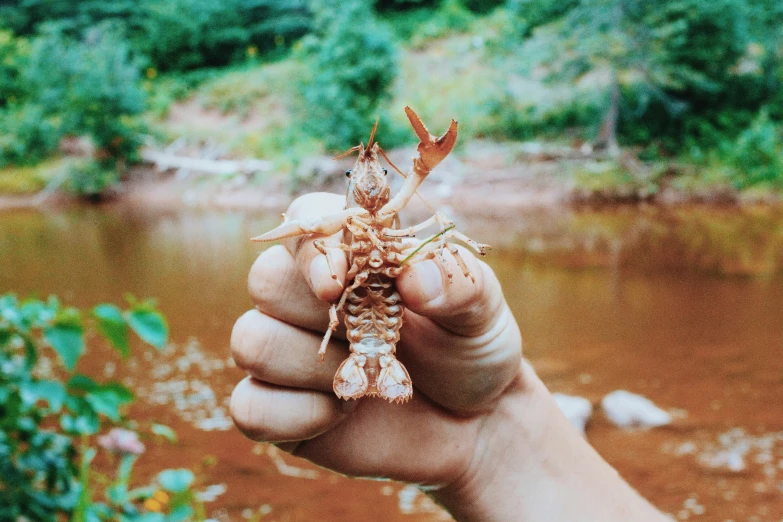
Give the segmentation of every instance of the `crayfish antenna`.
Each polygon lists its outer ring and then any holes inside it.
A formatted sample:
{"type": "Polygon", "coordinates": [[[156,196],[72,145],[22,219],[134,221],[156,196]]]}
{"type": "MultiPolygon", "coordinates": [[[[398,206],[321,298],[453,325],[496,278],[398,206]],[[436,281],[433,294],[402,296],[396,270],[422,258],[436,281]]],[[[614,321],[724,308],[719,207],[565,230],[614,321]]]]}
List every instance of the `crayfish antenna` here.
{"type": "Polygon", "coordinates": [[[363,150],[363,146],[364,145],[360,144],[349,149],[343,153],[333,158],[333,160],[338,160],[354,152],[363,150]]]}
{"type": "Polygon", "coordinates": [[[377,129],[379,122],[379,117],[377,117],[374,125],[371,132],[368,143],[367,148],[367,150],[371,149],[377,129]]]}

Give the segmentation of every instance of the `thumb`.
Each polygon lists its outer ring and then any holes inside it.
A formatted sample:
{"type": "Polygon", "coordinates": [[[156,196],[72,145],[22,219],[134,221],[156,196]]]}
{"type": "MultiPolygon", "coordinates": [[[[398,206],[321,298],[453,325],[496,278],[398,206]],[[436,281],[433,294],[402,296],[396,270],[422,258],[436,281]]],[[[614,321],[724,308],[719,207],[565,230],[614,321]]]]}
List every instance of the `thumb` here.
{"type": "Polygon", "coordinates": [[[460,255],[468,268],[472,277],[466,277],[453,256],[447,251],[442,259],[423,261],[412,265],[401,274],[397,281],[398,289],[408,309],[420,315],[427,317],[448,331],[466,337],[477,337],[488,331],[505,307],[505,302],[500,285],[495,275],[489,267],[474,256],[466,248],[458,247],[460,255]]]}
{"type": "Polygon", "coordinates": [[[438,404],[457,411],[469,411],[482,408],[493,400],[511,383],[518,371],[521,357],[521,339],[518,327],[503,296],[499,282],[490,267],[477,259],[465,249],[460,249],[460,254],[474,279],[464,276],[453,256],[446,252],[442,262],[430,260],[411,265],[397,280],[397,287],[406,306],[401,342],[403,346],[400,355],[419,389],[438,404]]]}

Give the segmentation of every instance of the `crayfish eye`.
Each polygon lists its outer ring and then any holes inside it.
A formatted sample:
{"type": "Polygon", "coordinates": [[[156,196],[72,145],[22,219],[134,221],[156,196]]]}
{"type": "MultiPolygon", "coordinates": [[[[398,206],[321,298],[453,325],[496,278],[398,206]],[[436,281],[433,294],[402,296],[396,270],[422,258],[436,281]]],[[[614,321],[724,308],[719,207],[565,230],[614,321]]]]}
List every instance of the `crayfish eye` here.
{"type": "Polygon", "coordinates": [[[388,172],[386,168],[385,168],[382,169],[385,176],[386,174],[387,176],[388,172]]]}
{"type": "Polygon", "coordinates": [[[352,172],[352,170],[346,170],[345,173],[346,177],[350,177],[352,172]]]}

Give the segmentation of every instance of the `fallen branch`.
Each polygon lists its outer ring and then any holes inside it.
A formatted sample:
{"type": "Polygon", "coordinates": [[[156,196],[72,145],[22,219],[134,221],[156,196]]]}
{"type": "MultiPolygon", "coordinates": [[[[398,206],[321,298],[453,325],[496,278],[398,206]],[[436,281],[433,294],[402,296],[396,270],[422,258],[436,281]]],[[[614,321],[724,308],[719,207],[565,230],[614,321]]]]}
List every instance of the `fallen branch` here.
{"type": "Polygon", "coordinates": [[[258,159],[236,160],[203,159],[177,155],[152,149],[142,149],[141,156],[143,160],[154,165],[160,170],[167,170],[172,169],[218,175],[239,174],[250,174],[272,170],[274,166],[272,162],[258,159]]]}

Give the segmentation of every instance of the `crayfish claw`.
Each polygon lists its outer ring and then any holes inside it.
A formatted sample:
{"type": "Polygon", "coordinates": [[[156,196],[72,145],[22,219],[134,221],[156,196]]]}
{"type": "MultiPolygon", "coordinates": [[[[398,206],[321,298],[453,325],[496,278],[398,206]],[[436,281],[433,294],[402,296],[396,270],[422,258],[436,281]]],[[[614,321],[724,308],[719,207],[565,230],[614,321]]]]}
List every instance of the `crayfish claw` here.
{"type": "Polygon", "coordinates": [[[421,161],[428,170],[432,170],[436,166],[451,152],[456,142],[458,133],[458,125],[456,121],[452,120],[448,130],[441,136],[437,138],[431,135],[419,116],[411,108],[406,106],[405,111],[414,131],[420,140],[417,150],[421,161]]]}

